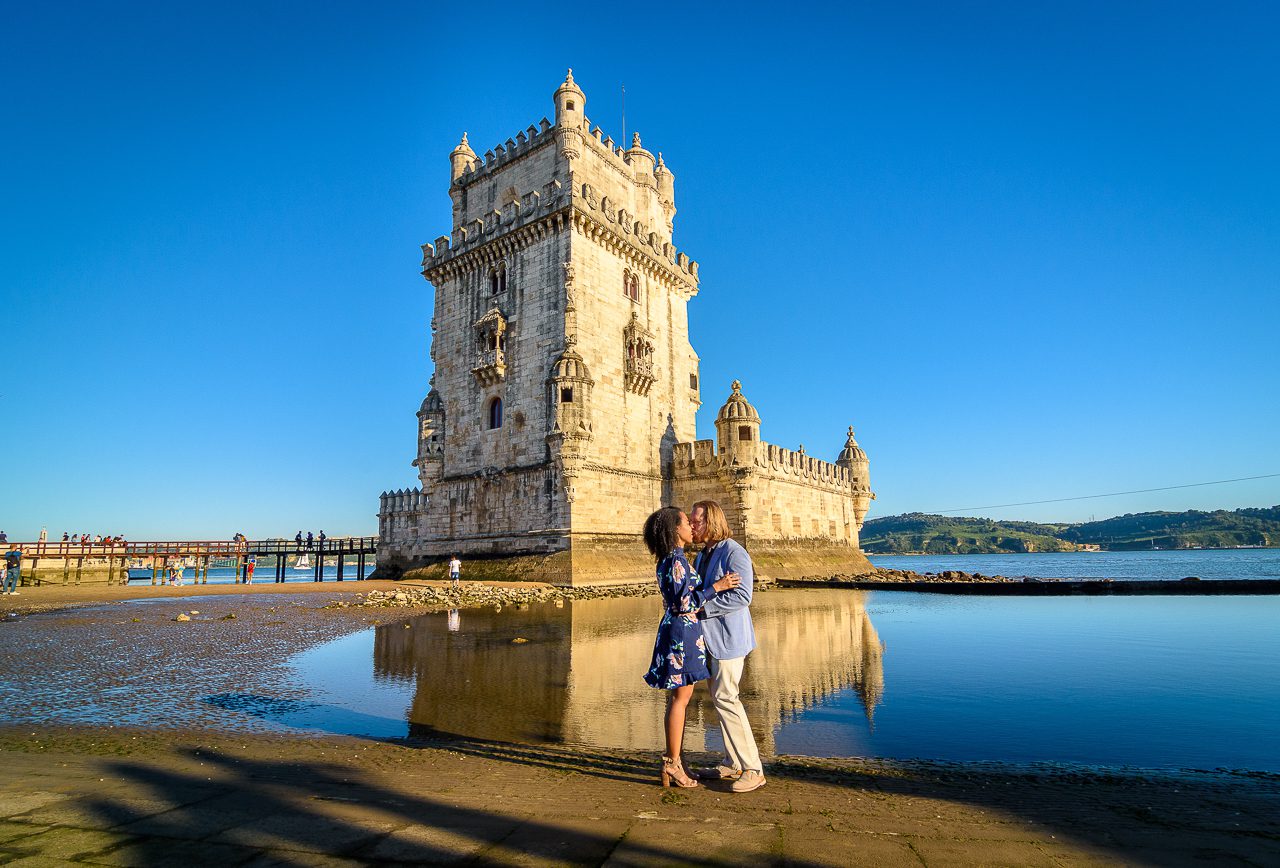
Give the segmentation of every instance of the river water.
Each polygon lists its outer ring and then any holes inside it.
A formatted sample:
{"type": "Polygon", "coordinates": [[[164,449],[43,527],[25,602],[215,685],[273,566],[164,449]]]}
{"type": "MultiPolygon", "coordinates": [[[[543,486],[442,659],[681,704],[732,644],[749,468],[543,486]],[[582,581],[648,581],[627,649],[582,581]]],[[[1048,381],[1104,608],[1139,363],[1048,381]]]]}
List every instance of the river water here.
{"type": "Polygon", "coordinates": [[[1016,577],[1133,580],[1176,580],[1191,576],[1207,579],[1280,579],[1280,548],[1260,549],[1228,549],[1008,554],[940,555],[873,555],[868,557],[874,565],[886,568],[912,570],[920,573],[952,570],[1016,577]]]}
{"type": "MultiPolygon", "coordinates": [[[[1280,772],[1280,596],[970,597],[908,592],[801,589],[758,592],[752,606],[759,648],[748,659],[743,698],[764,754],[1099,764],[1165,768],[1235,768],[1280,772]]],[[[171,692],[166,667],[156,666],[147,686],[149,720],[242,730],[320,731],[383,738],[429,735],[659,750],[664,694],[643,684],[660,609],[657,597],[605,599],[420,615],[322,642],[274,667],[269,690],[199,692],[203,674],[183,667],[171,692]],[[195,690],[194,702],[169,700],[195,690]]],[[[1278,575],[1276,549],[1145,553],[884,558],[923,571],[956,568],[992,574],[1124,578],[1257,578],[1278,575]]],[[[119,723],[121,688],[89,678],[72,691],[43,690],[40,720],[119,723]]],[[[45,654],[74,634],[45,629],[41,652],[36,629],[46,619],[76,621],[75,611],[38,616],[6,628],[12,654],[45,654]]],[[[703,684],[691,706],[686,747],[692,751],[719,749],[719,734],[703,684]]],[[[26,721],[20,703],[48,673],[12,674],[0,665],[0,687],[10,686],[10,719],[26,721]]],[[[132,620],[110,629],[125,638],[132,620]]]]}
{"type": "MultiPolygon", "coordinates": [[[[996,598],[824,589],[758,593],[752,607],[760,647],[750,656],[742,695],[764,753],[979,761],[1056,762],[1172,768],[1240,768],[1280,772],[1280,598],[1270,596],[1202,597],[996,598]]],[[[314,701],[273,716],[283,726],[383,737],[449,734],[493,740],[660,749],[663,695],[642,683],[658,617],[657,598],[579,601],[565,604],[426,615],[345,637],[296,656],[290,666],[314,701]]],[[[704,685],[691,708],[687,749],[714,750],[721,744],[704,685]]]]}

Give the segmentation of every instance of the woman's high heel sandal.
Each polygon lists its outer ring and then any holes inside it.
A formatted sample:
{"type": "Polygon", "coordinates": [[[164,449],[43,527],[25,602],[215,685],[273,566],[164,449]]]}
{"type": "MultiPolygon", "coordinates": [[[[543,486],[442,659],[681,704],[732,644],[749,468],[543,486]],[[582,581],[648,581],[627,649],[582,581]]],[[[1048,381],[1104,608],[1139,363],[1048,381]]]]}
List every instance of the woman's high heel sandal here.
{"type": "Polygon", "coordinates": [[[661,781],[663,787],[678,786],[676,787],[690,788],[698,786],[698,782],[689,776],[685,771],[680,758],[663,756],[662,760],[661,781]]]}

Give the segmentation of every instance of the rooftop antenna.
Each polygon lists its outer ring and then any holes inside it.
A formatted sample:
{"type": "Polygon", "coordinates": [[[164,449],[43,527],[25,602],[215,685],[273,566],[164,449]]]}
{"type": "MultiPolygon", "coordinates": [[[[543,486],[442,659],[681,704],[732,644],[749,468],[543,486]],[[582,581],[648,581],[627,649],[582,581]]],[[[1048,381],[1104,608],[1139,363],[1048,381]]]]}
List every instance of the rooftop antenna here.
{"type": "Polygon", "coordinates": [[[623,143],[623,147],[626,147],[627,138],[626,137],[625,104],[625,85],[621,85],[622,126],[621,142],[623,143]]]}

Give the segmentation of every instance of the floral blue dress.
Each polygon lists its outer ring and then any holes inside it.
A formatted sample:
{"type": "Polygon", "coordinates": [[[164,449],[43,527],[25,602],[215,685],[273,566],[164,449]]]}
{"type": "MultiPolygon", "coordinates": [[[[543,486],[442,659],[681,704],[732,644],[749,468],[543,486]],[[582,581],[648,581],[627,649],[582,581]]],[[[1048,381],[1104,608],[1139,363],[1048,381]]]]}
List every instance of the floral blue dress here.
{"type": "Polygon", "coordinates": [[[682,548],[677,548],[657,565],[657,579],[665,610],[658,628],[651,668],[643,677],[646,683],[655,688],[670,689],[691,684],[710,677],[702,626],[697,617],[697,612],[714,590],[702,588],[700,576],[689,566],[682,548]]]}

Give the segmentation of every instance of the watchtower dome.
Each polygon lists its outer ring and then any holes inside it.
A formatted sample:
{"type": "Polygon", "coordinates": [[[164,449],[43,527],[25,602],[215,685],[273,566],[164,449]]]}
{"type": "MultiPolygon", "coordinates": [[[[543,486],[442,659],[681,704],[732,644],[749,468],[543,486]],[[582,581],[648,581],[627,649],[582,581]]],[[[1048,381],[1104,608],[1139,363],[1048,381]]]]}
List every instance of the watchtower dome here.
{"type": "Polygon", "coordinates": [[[716,422],[718,452],[727,463],[754,464],[760,440],[760,417],[756,410],[742,394],[740,381],[734,380],[731,385],[732,393],[719,410],[716,422]]]}
{"type": "Polygon", "coordinates": [[[578,128],[583,125],[585,116],[585,94],[573,80],[572,69],[568,69],[565,80],[557,89],[554,94],[555,114],[555,122],[557,126],[578,128]]]}

